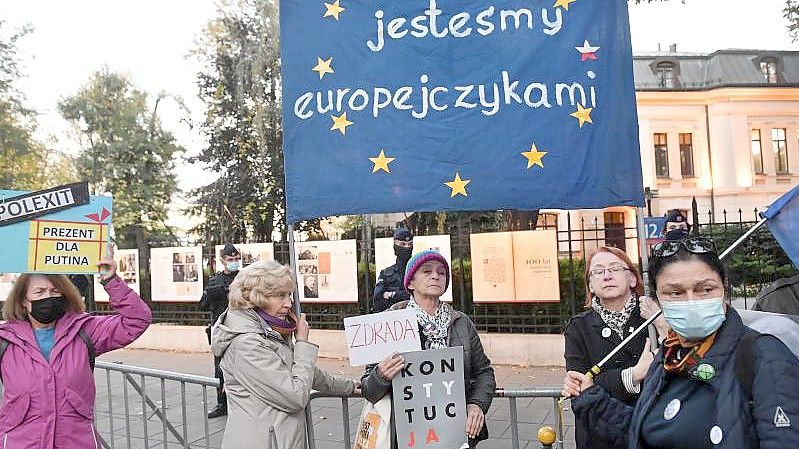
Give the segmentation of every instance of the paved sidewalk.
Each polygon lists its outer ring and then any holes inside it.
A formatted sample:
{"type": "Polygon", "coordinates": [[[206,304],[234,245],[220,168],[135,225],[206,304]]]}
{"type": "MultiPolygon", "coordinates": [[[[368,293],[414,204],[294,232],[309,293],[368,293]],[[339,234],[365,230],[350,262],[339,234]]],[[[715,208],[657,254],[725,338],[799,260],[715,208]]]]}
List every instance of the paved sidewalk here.
{"type": "MultiPolygon", "coordinates": [[[[96,426],[111,446],[111,418],[108,413],[108,384],[111,384],[113,417],[113,448],[127,448],[164,447],[164,435],[167,434],[168,447],[181,447],[171,429],[166,429],[152,407],[144,403],[131,382],[124,383],[120,374],[98,369],[96,373],[97,389],[96,426]],[[125,393],[127,393],[127,419],[125,411],[125,393]],[[143,412],[146,408],[147,420],[143,412]]],[[[206,409],[216,403],[215,390],[205,388],[206,406],[203,397],[203,388],[193,385],[185,386],[186,416],[187,424],[184,429],[180,404],[182,395],[180,383],[172,381],[162,382],[145,378],[144,388],[156,407],[161,408],[165,399],[167,419],[174,427],[174,432],[182,438],[184,434],[191,448],[219,448],[224,430],[225,418],[207,420],[210,438],[207,445],[204,437],[206,421],[203,416],[206,409]]],[[[213,368],[210,354],[165,352],[141,350],[119,350],[99,357],[104,361],[203,376],[212,376],[213,368]]],[[[344,449],[342,401],[338,399],[317,399],[311,403],[317,447],[321,449],[344,449]]],[[[535,437],[540,426],[555,425],[555,414],[552,398],[521,398],[517,401],[521,449],[532,449],[541,447],[535,437]]],[[[525,388],[560,387],[565,370],[560,367],[535,367],[495,366],[497,385],[508,389],[525,388]]],[[[508,449],[512,448],[509,399],[496,398],[487,416],[490,438],[478,446],[487,449],[508,449]]],[[[346,360],[319,359],[319,366],[328,372],[359,379],[363,368],[350,367],[346,360]]],[[[349,413],[350,429],[354,431],[362,406],[362,400],[350,400],[349,413]]],[[[573,417],[567,410],[564,414],[566,425],[566,448],[574,449],[573,417]]],[[[138,385],[142,383],[141,376],[131,376],[138,385]]]]}

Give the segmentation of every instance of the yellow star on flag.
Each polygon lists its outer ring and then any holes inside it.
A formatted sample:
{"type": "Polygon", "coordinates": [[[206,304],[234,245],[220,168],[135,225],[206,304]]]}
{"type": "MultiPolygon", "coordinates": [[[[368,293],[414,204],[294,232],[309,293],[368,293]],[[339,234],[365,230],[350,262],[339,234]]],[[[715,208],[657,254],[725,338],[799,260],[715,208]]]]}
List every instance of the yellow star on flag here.
{"type": "Polygon", "coordinates": [[[569,5],[577,0],[556,0],[555,5],[554,3],[553,8],[558,7],[563,7],[567,12],[569,9],[569,5]]]}
{"type": "Polygon", "coordinates": [[[580,104],[578,102],[577,106],[578,110],[569,115],[577,119],[578,119],[580,129],[586,123],[593,123],[590,115],[593,109],[594,108],[585,108],[580,104]]]}
{"type": "Polygon", "coordinates": [[[532,165],[537,165],[544,169],[542,159],[548,152],[539,151],[534,143],[533,143],[530,151],[520,153],[527,159],[527,170],[534,166],[532,165]]]}
{"type": "Polygon", "coordinates": [[[454,180],[449,182],[443,183],[452,189],[451,194],[451,198],[459,194],[464,196],[468,196],[466,189],[466,185],[472,181],[470,180],[461,180],[459,173],[456,173],[454,180]]]}
{"type": "Polygon", "coordinates": [[[347,115],[345,111],[340,116],[336,117],[335,115],[331,116],[333,121],[333,125],[330,129],[331,131],[335,130],[339,130],[342,134],[342,135],[346,135],[346,127],[351,125],[354,123],[347,119],[347,115]]]}
{"type": "Polygon", "coordinates": [[[381,149],[379,156],[374,158],[368,158],[374,165],[372,173],[376,173],[380,170],[386,171],[385,172],[390,174],[389,163],[393,162],[397,158],[391,158],[386,156],[384,150],[381,149]]]}
{"type": "Polygon", "coordinates": [[[333,58],[331,57],[325,61],[321,57],[317,57],[317,65],[311,70],[318,72],[320,80],[322,79],[324,75],[328,73],[333,74],[334,72],[331,66],[333,58]]]}
{"type": "MultiPolygon", "coordinates": [[[[346,9],[340,6],[340,0],[337,0],[331,4],[329,3],[324,3],[325,7],[326,7],[326,11],[323,17],[334,17],[338,22],[341,11],[342,13],[346,9]]],[[[573,1],[575,0],[570,0],[573,1]]]]}

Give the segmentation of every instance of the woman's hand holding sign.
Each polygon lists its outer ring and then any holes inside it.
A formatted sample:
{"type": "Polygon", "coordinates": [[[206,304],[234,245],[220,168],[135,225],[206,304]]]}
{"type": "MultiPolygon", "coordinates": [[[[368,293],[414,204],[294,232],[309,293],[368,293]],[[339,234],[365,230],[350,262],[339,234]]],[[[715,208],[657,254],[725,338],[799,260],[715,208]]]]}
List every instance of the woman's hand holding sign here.
{"type": "Polygon", "coordinates": [[[377,365],[378,374],[385,380],[390,382],[405,366],[405,360],[400,354],[395,353],[388,357],[387,357],[377,365]]]}
{"type": "Polygon", "coordinates": [[[485,416],[480,406],[473,404],[467,404],[466,433],[468,437],[473,439],[477,437],[482,429],[485,421],[485,416]]]}
{"type": "Polygon", "coordinates": [[[111,278],[116,275],[117,266],[116,262],[114,258],[114,248],[113,244],[108,246],[108,251],[105,257],[102,258],[97,265],[100,273],[101,280],[107,280],[111,278]]]}

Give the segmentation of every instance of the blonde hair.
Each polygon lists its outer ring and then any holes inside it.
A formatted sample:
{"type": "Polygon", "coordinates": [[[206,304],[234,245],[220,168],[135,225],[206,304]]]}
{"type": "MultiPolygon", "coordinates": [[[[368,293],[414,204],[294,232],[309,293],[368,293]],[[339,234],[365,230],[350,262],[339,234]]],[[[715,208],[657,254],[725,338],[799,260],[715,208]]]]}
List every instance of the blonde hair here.
{"type": "Polygon", "coordinates": [[[67,277],[63,275],[47,274],[21,274],[13,286],[2,308],[2,314],[4,319],[9,321],[14,320],[27,320],[28,314],[25,305],[26,296],[30,280],[34,276],[43,276],[50,280],[66,300],[66,312],[79,313],[85,311],[85,306],[80,294],[77,289],[67,277]]]}
{"type": "Polygon", "coordinates": [[[267,306],[267,298],[281,296],[293,291],[295,283],[293,274],[290,268],[275,261],[259,261],[248,266],[240,271],[230,286],[229,297],[229,310],[242,309],[263,308],[267,306]]]}

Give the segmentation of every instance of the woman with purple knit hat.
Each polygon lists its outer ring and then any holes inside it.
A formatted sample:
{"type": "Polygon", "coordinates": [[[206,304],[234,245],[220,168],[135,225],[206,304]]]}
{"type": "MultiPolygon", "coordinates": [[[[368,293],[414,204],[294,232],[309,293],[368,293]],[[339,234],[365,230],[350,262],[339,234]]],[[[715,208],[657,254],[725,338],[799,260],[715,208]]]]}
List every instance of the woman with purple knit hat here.
{"type": "MultiPolygon", "coordinates": [[[[403,284],[410,295],[410,300],[397,303],[389,310],[396,310],[405,308],[413,310],[417,316],[423,350],[460,346],[464,348],[464,372],[466,383],[467,420],[465,431],[472,449],[478,442],[488,438],[485,416],[491,404],[496,387],[494,372],[490,361],[486,355],[474,324],[468,316],[454,309],[439,299],[447,291],[450,275],[450,268],[445,258],[436,251],[429,250],[418,253],[407,262],[403,284]]],[[[391,382],[406,364],[400,354],[386,358],[378,364],[368,366],[362,380],[362,391],[364,398],[375,404],[392,391],[391,382]]],[[[391,429],[393,449],[397,447],[395,428],[392,415],[391,429]]]]}

